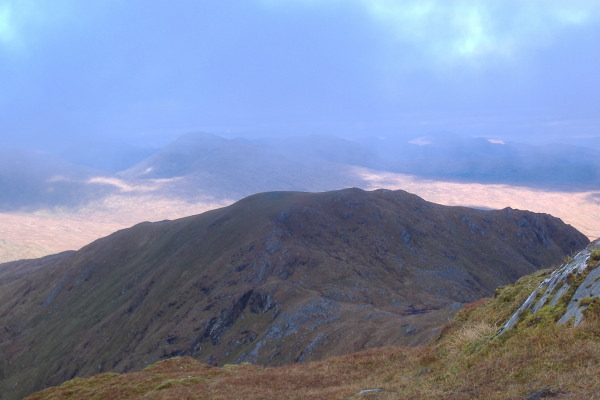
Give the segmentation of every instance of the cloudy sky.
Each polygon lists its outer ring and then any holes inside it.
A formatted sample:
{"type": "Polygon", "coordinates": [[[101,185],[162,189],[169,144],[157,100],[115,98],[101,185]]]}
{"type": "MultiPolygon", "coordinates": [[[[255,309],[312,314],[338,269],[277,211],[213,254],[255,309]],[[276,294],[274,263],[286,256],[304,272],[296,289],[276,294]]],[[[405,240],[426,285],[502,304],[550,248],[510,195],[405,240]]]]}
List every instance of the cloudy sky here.
{"type": "Polygon", "coordinates": [[[162,144],[186,132],[202,131],[231,136],[325,133],[351,137],[451,133],[519,140],[567,141],[600,135],[600,1],[592,0],[189,0],[116,0],[90,1],[68,0],[0,0],[0,144],[35,145],[93,139],[162,144]]]}

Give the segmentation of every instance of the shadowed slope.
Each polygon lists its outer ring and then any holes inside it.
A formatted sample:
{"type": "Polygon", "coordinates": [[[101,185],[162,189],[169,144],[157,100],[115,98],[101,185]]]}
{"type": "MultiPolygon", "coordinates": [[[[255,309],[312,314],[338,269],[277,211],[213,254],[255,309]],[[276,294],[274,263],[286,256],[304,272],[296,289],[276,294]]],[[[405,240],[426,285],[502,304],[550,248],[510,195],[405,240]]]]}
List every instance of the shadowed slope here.
{"type": "MultiPolygon", "coordinates": [[[[286,399],[371,399],[458,400],[467,399],[514,400],[551,398],[564,400],[597,399],[600,392],[600,345],[600,308],[589,309],[580,325],[559,324],[547,313],[541,318],[533,314],[523,315],[517,325],[501,335],[497,334],[499,328],[540,283],[556,273],[549,270],[541,270],[520,279],[516,284],[498,288],[493,299],[483,299],[464,307],[450,324],[445,325],[440,335],[426,345],[418,347],[387,347],[306,364],[296,364],[274,368],[268,368],[246,364],[217,368],[202,364],[189,357],[178,357],[159,362],[137,373],[98,375],[88,379],[75,379],[31,396],[27,400],[58,400],[75,398],[98,399],[217,399],[221,400],[259,398],[286,399]]],[[[595,258],[595,272],[600,268],[595,258]]]]}
{"type": "Polygon", "coordinates": [[[141,224],[97,241],[75,253],[36,269],[35,275],[25,273],[36,261],[0,265],[0,323],[6,327],[0,334],[3,381],[2,398],[12,398],[71,378],[106,371],[137,370],[162,358],[186,354],[212,364],[248,361],[270,365],[312,360],[373,347],[423,343],[462,304],[490,294],[497,287],[544,266],[554,264],[589,242],[582,234],[549,215],[514,210],[486,211],[435,205],[405,192],[348,190],[320,193],[275,192],[251,196],[229,207],[178,220],[141,224]]]}

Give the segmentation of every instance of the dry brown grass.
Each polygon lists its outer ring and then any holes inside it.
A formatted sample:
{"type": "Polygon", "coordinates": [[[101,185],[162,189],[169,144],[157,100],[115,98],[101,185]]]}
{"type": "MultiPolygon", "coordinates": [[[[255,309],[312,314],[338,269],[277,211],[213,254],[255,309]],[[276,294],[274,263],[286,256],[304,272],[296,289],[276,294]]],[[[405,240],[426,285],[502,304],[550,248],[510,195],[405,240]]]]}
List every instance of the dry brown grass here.
{"type": "Polygon", "coordinates": [[[121,375],[105,374],[88,379],[78,379],[33,395],[28,400],[52,400],[77,398],[96,399],[319,399],[503,399],[525,399],[543,395],[559,399],[600,399],[600,318],[593,314],[579,327],[543,323],[532,327],[519,326],[499,337],[495,335],[500,320],[505,320],[548,271],[542,271],[534,275],[523,278],[518,284],[500,289],[494,299],[483,300],[467,307],[429,345],[413,348],[383,348],[306,364],[298,364],[275,368],[260,367],[247,364],[215,368],[200,364],[188,357],[163,361],[141,372],[121,375]],[[360,394],[365,389],[380,390],[360,394]]]}

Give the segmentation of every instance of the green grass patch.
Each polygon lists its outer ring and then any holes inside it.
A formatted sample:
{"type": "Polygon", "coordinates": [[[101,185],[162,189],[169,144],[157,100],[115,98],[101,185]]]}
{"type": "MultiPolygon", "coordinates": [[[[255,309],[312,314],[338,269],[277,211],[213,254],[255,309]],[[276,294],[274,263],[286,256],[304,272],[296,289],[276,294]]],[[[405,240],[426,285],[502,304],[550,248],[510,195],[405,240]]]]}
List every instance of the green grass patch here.
{"type": "Polygon", "coordinates": [[[596,264],[600,261],[600,248],[599,248],[591,251],[590,256],[588,260],[588,265],[593,264],[595,265],[596,264]]]}

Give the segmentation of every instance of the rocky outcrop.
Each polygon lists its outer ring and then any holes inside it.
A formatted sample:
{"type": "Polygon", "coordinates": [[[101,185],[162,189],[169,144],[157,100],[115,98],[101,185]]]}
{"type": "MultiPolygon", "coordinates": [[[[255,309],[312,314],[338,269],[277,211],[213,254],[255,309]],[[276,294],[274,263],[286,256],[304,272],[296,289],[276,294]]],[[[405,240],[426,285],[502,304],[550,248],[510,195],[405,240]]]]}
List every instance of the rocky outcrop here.
{"type": "Polygon", "coordinates": [[[536,288],[522,305],[516,311],[502,328],[500,334],[505,332],[515,326],[526,313],[535,314],[546,308],[552,308],[558,323],[563,324],[572,322],[575,326],[582,322],[586,313],[600,308],[600,238],[589,245],[566,263],[557,269],[536,288]]]}

